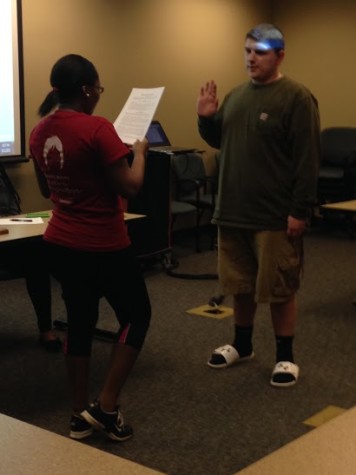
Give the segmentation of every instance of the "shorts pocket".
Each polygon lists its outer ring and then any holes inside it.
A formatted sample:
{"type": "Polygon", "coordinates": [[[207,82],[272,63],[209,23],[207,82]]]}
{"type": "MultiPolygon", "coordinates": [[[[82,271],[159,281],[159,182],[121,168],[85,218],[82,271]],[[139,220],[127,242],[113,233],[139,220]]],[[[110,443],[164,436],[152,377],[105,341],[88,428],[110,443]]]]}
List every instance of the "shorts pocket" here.
{"type": "Polygon", "coordinates": [[[302,242],[300,238],[292,238],[285,242],[285,248],[281,254],[280,261],[277,266],[276,276],[273,288],[273,295],[279,297],[287,297],[293,295],[300,287],[301,264],[302,256],[302,242]]]}

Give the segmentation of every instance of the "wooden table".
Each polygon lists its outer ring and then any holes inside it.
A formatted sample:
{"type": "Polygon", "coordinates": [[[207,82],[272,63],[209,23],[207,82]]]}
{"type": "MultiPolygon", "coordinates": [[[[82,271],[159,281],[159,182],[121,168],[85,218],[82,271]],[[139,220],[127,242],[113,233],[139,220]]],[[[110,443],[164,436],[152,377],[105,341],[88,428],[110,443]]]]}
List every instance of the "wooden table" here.
{"type": "Polygon", "coordinates": [[[346,201],[342,201],[340,202],[328,203],[320,206],[324,209],[331,210],[335,210],[356,213],[356,200],[350,200],[346,201]]]}
{"type": "MultiPolygon", "coordinates": [[[[37,224],[33,223],[13,224],[5,225],[0,223],[0,229],[9,231],[3,234],[0,234],[0,242],[12,241],[34,237],[43,235],[46,229],[49,220],[51,216],[51,210],[40,212],[43,213],[47,213],[49,217],[43,217],[41,218],[43,222],[37,224]]],[[[128,222],[132,220],[143,218],[146,216],[142,214],[130,213],[124,213],[124,219],[128,222]]],[[[32,218],[27,218],[28,214],[20,214],[18,215],[12,216],[3,219],[30,219],[32,218]]]]}
{"type": "Polygon", "coordinates": [[[352,239],[354,236],[353,222],[356,212],[356,200],[346,200],[348,201],[335,202],[331,203],[327,203],[320,206],[321,209],[330,212],[337,212],[345,214],[345,221],[348,233],[352,239]]]}
{"type": "Polygon", "coordinates": [[[356,406],[342,414],[314,429],[276,451],[238,472],[238,475],[354,475],[356,471],[356,406]]]}
{"type": "Polygon", "coordinates": [[[117,474],[124,475],[156,475],[161,473],[115,455],[100,450],[84,444],[10,417],[0,413],[0,473],[6,475],[17,475],[32,474],[41,475],[45,474],[54,475],[86,475],[90,474],[101,475],[117,474]]]}
{"type": "MultiPolygon", "coordinates": [[[[42,217],[42,223],[29,223],[25,222],[22,224],[16,224],[2,225],[0,222],[0,230],[2,229],[6,231],[4,234],[0,233],[0,246],[2,242],[18,241],[21,246],[20,240],[22,240],[39,237],[43,235],[51,216],[51,210],[39,212],[39,213],[48,214],[48,217],[42,217]]],[[[116,338],[116,333],[102,329],[96,327],[94,334],[94,336],[100,339],[112,341],[116,338]]],[[[129,222],[138,219],[145,218],[145,215],[133,213],[124,213],[125,222],[129,222]]],[[[65,330],[67,327],[67,322],[60,320],[54,320],[53,323],[54,327],[60,330],[65,330]]],[[[27,214],[21,214],[19,215],[8,217],[11,219],[30,219],[27,214]]],[[[8,278],[3,276],[1,280],[5,280],[8,278]]]]}

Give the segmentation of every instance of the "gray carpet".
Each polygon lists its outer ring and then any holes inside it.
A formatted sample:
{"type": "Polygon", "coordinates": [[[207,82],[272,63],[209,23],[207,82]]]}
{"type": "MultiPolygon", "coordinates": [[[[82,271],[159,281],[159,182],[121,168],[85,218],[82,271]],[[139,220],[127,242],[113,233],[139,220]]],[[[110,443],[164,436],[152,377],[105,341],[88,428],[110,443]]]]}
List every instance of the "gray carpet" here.
{"type": "MultiPolygon", "coordinates": [[[[345,233],[315,228],[305,239],[305,272],[299,299],[299,323],[295,346],[296,359],[301,368],[300,380],[294,388],[280,390],[269,386],[270,373],[274,363],[274,341],[267,305],[259,308],[255,327],[254,346],[256,358],[250,362],[221,371],[208,368],[206,362],[212,349],[231,340],[232,318],[220,320],[187,314],[185,310],[205,304],[218,292],[217,280],[179,279],[168,276],[159,264],[147,268],[145,272],[153,309],[152,325],[144,348],[122,395],[121,403],[125,417],[134,427],[136,437],[120,445],[105,439],[102,434],[96,434],[85,443],[171,475],[229,475],[309,431],[303,421],[331,404],[346,409],[356,404],[355,352],[356,309],[351,303],[356,294],[356,240],[349,239],[345,233]]],[[[48,355],[38,346],[35,317],[22,280],[0,283],[1,300],[0,337],[1,367],[0,412],[66,436],[70,414],[70,407],[63,355],[48,355]]],[[[207,249],[198,255],[193,252],[194,242],[188,237],[175,240],[175,253],[180,266],[175,270],[184,273],[215,273],[216,253],[207,249]]],[[[92,381],[91,391],[94,398],[100,386],[110,350],[110,343],[95,340],[93,350],[92,381]]],[[[116,328],[110,309],[103,301],[99,326],[106,329],[116,328]]],[[[54,318],[66,318],[58,286],[54,283],[54,318]]],[[[223,304],[232,305],[228,298],[223,304]]]]}

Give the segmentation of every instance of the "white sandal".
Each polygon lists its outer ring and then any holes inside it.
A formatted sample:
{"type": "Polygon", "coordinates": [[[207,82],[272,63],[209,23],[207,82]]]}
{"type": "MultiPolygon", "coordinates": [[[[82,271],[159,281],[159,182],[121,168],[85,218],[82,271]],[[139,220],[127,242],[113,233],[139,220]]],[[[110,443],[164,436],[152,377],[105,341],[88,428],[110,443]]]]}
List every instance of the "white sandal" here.
{"type": "Polygon", "coordinates": [[[216,368],[225,368],[237,363],[245,361],[254,358],[254,353],[252,352],[251,354],[241,358],[238,352],[232,345],[225,345],[215,349],[212,354],[211,359],[207,363],[209,367],[216,368]],[[214,357],[215,355],[221,356],[225,360],[222,362],[214,363],[214,357]]]}
{"type": "Polygon", "coordinates": [[[287,361],[278,361],[273,370],[270,382],[271,385],[277,387],[289,387],[295,385],[298,379],[299,373],[299,367],[295,364],[291,362],[287,361]],[[286,375],[290,376],[284,381],[283,380],[278,380],[278,375],[286,375]]]}

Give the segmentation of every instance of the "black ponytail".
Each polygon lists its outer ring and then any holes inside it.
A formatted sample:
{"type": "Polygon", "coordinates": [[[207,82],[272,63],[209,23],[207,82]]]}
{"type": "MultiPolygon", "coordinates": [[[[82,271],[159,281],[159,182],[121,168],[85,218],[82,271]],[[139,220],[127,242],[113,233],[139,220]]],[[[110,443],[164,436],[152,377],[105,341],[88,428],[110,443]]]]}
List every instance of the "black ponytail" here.
{"type": "Polygon", "coordinates": [[[57,91],[53,90],[49,93],[48,93],[46,97],[38,109],[38,116],[43,117],[50,113],[58,104],[59,103],[57,91]]]}

